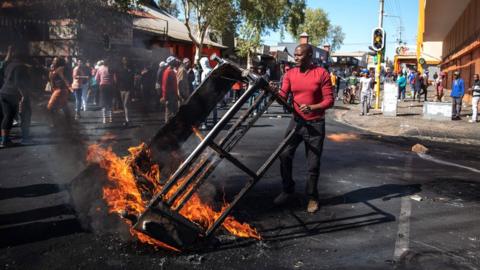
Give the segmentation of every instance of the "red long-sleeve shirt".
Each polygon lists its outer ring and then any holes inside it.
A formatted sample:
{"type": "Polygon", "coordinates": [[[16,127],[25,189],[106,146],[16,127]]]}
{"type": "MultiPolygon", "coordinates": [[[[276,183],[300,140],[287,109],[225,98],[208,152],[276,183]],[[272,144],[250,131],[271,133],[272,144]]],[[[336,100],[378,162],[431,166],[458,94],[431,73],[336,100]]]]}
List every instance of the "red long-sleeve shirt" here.
{"type": "Polygon", "coordinates": [[[312,65],[309,69],[302,73],[299,67],[292,68],[285,74],[283,79],[282,88],[279,94],[283,97],[286,98],[291,91],[293,97],[294,103],[293,105],[296,112],[305,120],[309,121],[322,119],[325,115],[325,111],[333,106],[334,102],[331,79],[330,81],[330,75],[324,68],[315,66],[312,65]],[[304,104],[309,105],[320,104],[320,108],[316,110],[312,110],[311,112],[306,114],[300,111],[298,104],[304,104]]]}
{"type": "Polygon", "coordinates": [[[163,97],[167,100],[174,99],[178,99],[177,80],[175,71],[170,67],[169,67],[163,72],[162,79],[162,97],[163,97]]]}

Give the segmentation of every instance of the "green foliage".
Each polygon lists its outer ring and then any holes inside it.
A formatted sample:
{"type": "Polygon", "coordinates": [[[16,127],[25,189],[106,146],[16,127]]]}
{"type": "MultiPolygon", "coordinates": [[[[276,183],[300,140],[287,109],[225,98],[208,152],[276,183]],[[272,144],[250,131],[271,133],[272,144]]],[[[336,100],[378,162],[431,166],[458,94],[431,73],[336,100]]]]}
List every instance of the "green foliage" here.
{"type": "Polygon", "coordinates": [[[261,45],[261,41],[260,34],[254,26],[249,23],[245,23],[240,26],[239,31],[239,37],[240,37],[237,42],[237,46],[238,54],[242,57],[247,57],[257,48],[261,45]]]}
{"type": "Polygon", "coordinates": [[[242,23],[238,29],[239,39],[237,46],[240,56],[248,56],[261,45],[261,36],[265,34],[268,30],[276,30],[280,29],[282,32],[284,28],[295,29],[303,22],[304,18],[303,12],[305,8],[305,0],[238,0],[237,5],[239,10],[240,20],[242,23]]]}
{"type": "Polygon", "coordinates": [[[290,29],[288,29],[289,33],[293,36],[298,39],[299,35],[304,32],[308,34],[310,38],[310,42],[314,45],[320,45],[325,39],[328,35],[328,31],[330,27],[330,21],[327,14],[323,9],[319,8],[311,9],[313,8],[307,8],[305,12],[305,19],[304,23],[299,25],[298,30],[294,32],[290,29]]]}
{"type": "Polygon", "coordinates": [[[309,35],[311,43],[316,46],[321,45],[324,43],[330,43],[332,51],[339,49],[343,43],[345,36],[344,32],[342,30],[341,26],[337,25],[332,25],[329,18],[327,13],[323,9],[319,8],[311,9],[313,8],[306,8],[304,22],[293,28],[287,28],[288,32],[294,37],[298,39],[299,35],[304,32],[305,32],[309,35]]]}
{"type": "Polygon", "coordinates": [[[162,9],[163,9],[171,15],[175,17],[177,17],[179,13],[179,8],[178,10],[177,2],[174,0],[158,0],[157,5],[162,9]]]}
{"type": "Polygon", "coordinates": [[[304,23],[305,19],[305,11],[306,5],[305,0],[294,0],[290,2],[289,3],[286,14],[285,15],[283,23],[284,25],[283,29],[287,28],[288,32],[292,33],[293,37],[298,35],[298,29],[300,25],[304,23]]]}
{"type": "Polygon", "coordinates": [[[331,26],[328,32],[327,41],[331,46],[331,50],[334,51],[338,50],[341,46],[343,43],[345,36],[345,34],[342,29],[341,26],[337,25],[332,25],[334,26],[331,26]]]}

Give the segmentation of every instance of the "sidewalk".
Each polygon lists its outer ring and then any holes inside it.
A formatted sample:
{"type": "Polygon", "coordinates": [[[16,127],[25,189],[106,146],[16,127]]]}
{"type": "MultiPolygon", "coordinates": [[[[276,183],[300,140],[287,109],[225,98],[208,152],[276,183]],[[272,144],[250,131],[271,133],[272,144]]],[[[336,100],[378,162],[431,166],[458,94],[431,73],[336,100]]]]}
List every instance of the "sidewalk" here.
{"type": "MultiPolygon", "coordinates": [[[[405,102],[398,102],[398,106],[397,117],[384,117],[381,110],[371,110],[368,116],[360,116],[360,104],[348,105],[343,104],[341,100],[336,102],[333,112],[333,116],[335,120],[352,126],[360,129],[367,130],[371,132],[391,136],[398,136],[413,137],[423,139],[456,143],[467,144],[480,145],[480,122],[476,123],[468,123],[471,116],[471,106],[464,104],[462,110],[462,120],[458,121],[443,121],[427,120],[422,118],[423,102],[413,101],[409,99],[405,102]]],[[[434,99],[434,93],[433,89],[429,89],[429,101],[434,99]]],[[[447,97],[448,102],[450,97],[447,97]]]]}

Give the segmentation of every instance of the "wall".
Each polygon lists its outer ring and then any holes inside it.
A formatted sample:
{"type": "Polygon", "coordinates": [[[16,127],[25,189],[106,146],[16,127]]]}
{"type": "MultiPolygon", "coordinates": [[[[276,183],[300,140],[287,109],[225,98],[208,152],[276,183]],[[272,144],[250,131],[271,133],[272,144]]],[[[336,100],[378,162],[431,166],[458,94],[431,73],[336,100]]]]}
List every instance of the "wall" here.
{"type": "Polygon", "coordinates": [[[444,40],[443,51],[443,57],[446,58],[458,51],[469,43],[475,40],[478,36],[480,29],[480,21],[479,17],[480,11],[480,0],[472,0],[468,5],[462,14],[458,19],[452,28],[447,35],[444,40]]]}
{"type": "MultiPolygon", "coordinates": [[[[480,20],[478,16],[480,13],[480,0],[472,0],[449,32],[443,42],[443,60],[441,66],[442,71],[447,74],[446,88],[451,89],[453,78],[453,72],[460,71],[461,75],[465,82],[466,90],[471,87],[474,74],[480,74],[480,20]]],[[[464,100],[469,104],[471,100],[471,93],[467,92],[464,100]]]]}
{"type": "Polygon", "coordinates": [[[425,41],[423,45],[422,55],[421,56],[425,58],[427,62],[430,61],[440,61],[442,58],[442,51],[443,45],[442,47],[443,42],[425,41]]]}

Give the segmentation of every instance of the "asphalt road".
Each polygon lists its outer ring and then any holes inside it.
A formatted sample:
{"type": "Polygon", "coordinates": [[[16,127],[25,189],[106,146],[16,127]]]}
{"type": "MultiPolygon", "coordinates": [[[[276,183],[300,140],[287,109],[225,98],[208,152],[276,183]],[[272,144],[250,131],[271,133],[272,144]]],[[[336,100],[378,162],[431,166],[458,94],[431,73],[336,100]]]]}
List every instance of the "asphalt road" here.
{"type": "MultiPolygon", "coordinates": [[[[480,161],[477,150],[470,146],[380,136],[351,128],[335,122],[329,117],[327,121],[327,136],[323,156],[319,187],[322,209],[314,215],[305,213],[304,181],[306,170],[303,146],[298,149],[294,166],[298,193],[290,203],[283,207],[275,207],[271,201],[281,190],[278,163],[274,164],[262,181],[247,195],[233,213],[235,217],[256,227],[263,237],[262,241],[237,239],[224,232],[216,246],[211,246],[189,253],[170,253],[126,240],[113,230],[109,233],[99,234],[84,230],[76,217],[78,213],[70,204],[69,186],[72,180],[84,170],[85,150],[87,145],[103,140],[112,145],[116,153],[125,154],[127,146],[136,145],[152,136],[161,124],[162,114],[133,114],[134,125],[123,129],[119,122],[104,126],[99,123],[98,112],[89,112],[73,132],[51,131],[41,119],[34,124],[35,145],[0,149],[0,267],[4,269],[442,269],[480,269],[480,230],[478,226],[480,214],[480,161]],[[429,156],[421,157],[410,150],[415,143],[422,143],[430,149],[429,156]]],[[[290,119],[288,115],[280,114],[281,108],[275,106],[257,124],[234,150],[233,154],[252,168],[257,168],[278,144],[290,119]]],[[[213,200],[221,202],[222,198],[230,199],[249,178],[224,161],[201,191],[214,193],[213,200]]]]}

